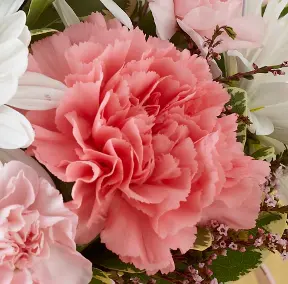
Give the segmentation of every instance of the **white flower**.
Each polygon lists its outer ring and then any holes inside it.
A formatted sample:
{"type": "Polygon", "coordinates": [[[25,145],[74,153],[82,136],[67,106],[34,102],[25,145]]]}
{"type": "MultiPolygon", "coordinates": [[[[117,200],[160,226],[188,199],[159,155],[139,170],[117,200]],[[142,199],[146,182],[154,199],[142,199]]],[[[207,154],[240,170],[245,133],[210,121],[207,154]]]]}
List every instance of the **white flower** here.
{"type": "MultiPolygon", "coordinates": [[[[258,135],[268,135],[281,141],[288,144],[288,74],[276,76],[270,73],[268,74],[258,74],[254,76],[254,80],[243,80],[240,87],[246,90],[248,94],[248,106],[250,110],[249,116],[253,124],[250,130],[254,132],[258,135]]],[[[252,64],[254,63],[260,67],[268,65],[276,65],[288,60],[288,35],[287,31],[288,25],[288,15],[279,19],[281,12],[288,3],[288,0],[270,0],[263,16],[266,26],[265,37],[261,48],[248,50],[241,53],[237,52],[230,52],[227,54],[239,57],[238,64],[239,72],[249,71],[253,69],[252,64]]],[[[263,0],[245,0],[245,14],[250,16],[261,15],[263,0]]]]}
{"type": "Polygon", "coordinates": [[[113,0],[100,0],[105,7],[124,25],[131,29],[133,28],[133,25],[130,18],[129,17],[113,0]]]}
{"type": "Polygon", "coordinates": [[[66,27],[71,25],[80,23],[80,21],[79,19],[73,10],[67,3],[65,0],[55,0],[53,3],[54,6],[62,21],[66,27]]]}
{"type": "Polygon", "coordinates": [[[24,116],[9,106],[15,107],[21,109],[28,109],[41,110],[55,107],[56,101],[62,93],[64,88],[62,84],[45,76],[30,72],[24,74],[27,68],[28,62],[28,48],[31,38],[30,32],[25,24],[26,20],[26,14],[22,11],[17,11],[25,0],[0,0],[0,91],[0,148],[7,149],[27,148],[34,140],[34,132],[30,123],[24,116]],[[32,82],[37,82],[36,86],[32,82]]]}

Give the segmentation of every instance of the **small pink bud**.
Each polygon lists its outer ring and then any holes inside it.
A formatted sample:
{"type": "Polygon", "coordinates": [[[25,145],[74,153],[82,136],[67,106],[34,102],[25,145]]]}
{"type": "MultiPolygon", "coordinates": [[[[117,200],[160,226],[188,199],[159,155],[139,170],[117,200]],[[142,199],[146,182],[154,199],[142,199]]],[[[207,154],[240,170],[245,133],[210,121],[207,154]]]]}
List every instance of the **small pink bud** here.
{"type": "Polygon", "coordinates": [[[246,248],[244,247],[242,247],[238,250],[243,253],[246,252],[246,248]]]}

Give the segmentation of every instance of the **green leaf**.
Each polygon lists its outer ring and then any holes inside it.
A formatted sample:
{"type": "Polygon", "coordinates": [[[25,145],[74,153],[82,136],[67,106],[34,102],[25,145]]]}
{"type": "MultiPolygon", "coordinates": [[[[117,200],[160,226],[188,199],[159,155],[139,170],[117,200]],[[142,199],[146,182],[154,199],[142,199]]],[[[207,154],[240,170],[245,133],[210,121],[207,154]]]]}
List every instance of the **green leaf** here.
{"type": "Polygon", "coordinates": [[[235,31],[234,31],[232,27],[227,26],[225,27],[224,28],[224,29],[228,36],[234,40],[235,39],[237,35],[235,31]]]}
{"type": "Polygon", "coordinates": [[[31,36],[41,35],[49,33],[53,33],[58,32],[56,29],[44,28],[40,29],[36,29],[30,30],[31,34],[31,36]]]}
{"type": "Polygon", "coordinates": [[[198,227],[197,230],[197,237],[193,247],[193,250],[203,251],[210,247],[212,244],[212,240],[213,240],[211,232],[207,229],[206,228],[198,227]]]}
{"type": "Polygon", "coordinates": [[[54,0],[32,0],[30,6],[27,17],[27,24],[30,28],[36,22],[45,10],[45,9],[51,5],[54,0]]]}
{"type": "Polygon", "coordinates": [[[261,227],[262,228],[272,223],[273,222],[277,221],[282,219],[282,218],[281,214],[274,212],[262,212],[258,218],[256,222],[256,226],[257,228],[261,227]]]}
{"type": "Polygon", "coordinates": [[[261,253],[256,251],[248,250],[244,253],[237,251],[233,251],[229,249],[227,251],[227,256],[220,256],[212,263],[211,269],[213,272],[219,283],[221,282],[225,283],[231,281],[236,281],[242,276],[248,273],[253,269],[257,268],[261,264],[262,258],[261,253]]]}
{"type": "Polygon", "coordinates": [[[254,78],[254,76],[252,75],[245,75],[242,77],[248,80],[253,80],[254,78]]]}
{"type": "MultiPolygon", "coordinates": [[[[248,113],[247,100],[247,92],[239,88],[233,87],[229,87],[227,90],[231,97],[230,101],[226,104],[226,106],[230,105],[232,108],[232,112],[247,118],[248,113]]],[[[247,130],[247,124],[243,122],[238,122],[237,135],[237,140],[243,144],[247,143],[246,142],[247,130]]]]}
{"type": "Polygon", "coordinates": [[[102,253],[101,252],[101,257],[98,258],[93,261],[93,263],[95,263],[98,265],[107,269],[124,272],[127,273],[131,274],[138,273],[142,273],[144,272],[134,267],[133,265],[122,262],[117,255],[107,250],[102,253]]]}
{"type": "Polygon", "coordinates": [[[256,222],[256,227],[248,231],[250,236],[251,233],[254,237],[257,233],[257,229],[260,228],[264,229],[267,232],[271,232],[276,233],[282,236],[283,233],[286,225],[286,216],[285,214],[281,214],[277,212],[261,212],[256,222]]]}
{"type": "Polygon", "coordinates": [[[274,158],[275,156],[275,151],[274,147],[270,146],[271,147],[264,147],[260,149],[253,153],[252,154],[251,156],[255,159],[260,160],[266,160],[270,158],[274,158]]]}
{"type": "Polygon", "coordinates": [[[99,269],[95,268],[93,268],[93,277],[90,283],[91,284],[103,284],[103,283],[107,284],[111,284],[113,283],[112,281],[106,273],[99,269]]]}

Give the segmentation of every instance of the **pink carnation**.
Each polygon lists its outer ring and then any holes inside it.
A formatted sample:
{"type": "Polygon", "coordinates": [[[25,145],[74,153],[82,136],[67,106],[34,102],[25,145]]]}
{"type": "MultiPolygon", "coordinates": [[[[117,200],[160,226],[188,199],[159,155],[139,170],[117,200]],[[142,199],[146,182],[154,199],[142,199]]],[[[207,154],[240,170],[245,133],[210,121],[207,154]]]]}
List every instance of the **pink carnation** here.
{"type": "MultiPolygon", "coordinates": [[[[217,25],[221,27],[227,25],[232,27],[237,34],[236,40],[230,39],[226,33],[218,38],[224,41],[214,50],[218,52],[229,50],[245,48],[254,48],[259,46],[263,40],[264,32],[264,23],[262,17],[250,16],[242,16],[243,4],[243,0],[149,0],[149,4],[154,17],[158,33],[162,39],[170,39],[177,30],[177,21],[182,29],[192,37],[196,44],[203,45],[203,39],[207,38],[211,39],[217,25]],[[202,40],[198,38],[201,36],[202,40]]],[[[203,47],[199,46],[200,50],[203,47]]]]}
{"type": "Polygon", "coordinates": [[[179,52],[171,43],[154,38],[145,39],[145,35],[138,29],[130,31],[115,21],[106,22],[100,14],[94,14],[85,22],[68,28],[63,32],[40,41],[32,46],[33,54],[30,61],[30,71],[40,72],[66,84],[68,89],[56,110],[44,112],[31,111],[28,116],[36,131],[36,139],[31,149],[38,160],[63,181],[74,182],[71,205],[79,217],[77,241],[85,244],[100,234],[102,242],[125,262],[130,262],[151,274],[161,270],[164,274],[175,269],[170,250],[180,249],[184,253],[192,247],[197,229],[195,224],[215,218],[233,228],[250,228],[255,224],[261,197],[260,183],[264,182],[270,170],[267,163],[244,156],[241,144],[235,138],[236,116],[217,118],[229,98],[227,93],[220,84],[213,82],[207,63],[204,59],[192,55],[186,50],[179,52]]]}
{"type": "Polygon", "coordinates": [[[92,277],[92,267],[91,263],[79,254],[76,250],[74,239],[76,231],[77,220],[77,216],[65,207],[61,196],[58,191],[45,180],[38,177],[37,173],[31,168],[19,162],[11,161],[3,166],[0,162],[0,243],[1,247],[0,254],[0,284],[61,284],[65,283],[74,284],[88,284],[92,277]]]}

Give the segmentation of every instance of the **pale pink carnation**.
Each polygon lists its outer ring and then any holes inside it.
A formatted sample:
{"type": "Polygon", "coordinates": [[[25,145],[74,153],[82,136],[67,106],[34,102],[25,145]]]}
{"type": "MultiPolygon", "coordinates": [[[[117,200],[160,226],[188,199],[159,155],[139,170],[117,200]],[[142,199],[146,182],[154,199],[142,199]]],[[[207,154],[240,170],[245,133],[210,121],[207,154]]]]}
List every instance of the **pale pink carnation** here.
{"type": "Polygon", "coordinates": [[[76,250],[74,239],[76,231],[77,220],[77,216],[65,207],[61,196],[58,191],[43,178],[39,178],[37,174],[33,169],[26,165],[16,161],[12,161],[4,165],[0,164],[0,277],[0,284],[61,284],[65,283],[74,284],[88,284],[92,277],[92,267],[91,263],[79,254],[76,250]]]}
{"type": "Polygon", "coordinates": [[[236,142],[235,131],[237,127],[235,116],[217,118],[229,98],[227,93],[220,84],[213,82],[207,63],[204,59],[192,55],[186,50],[180,53],[171,43],[154,38],[145,39],[145,35],[138,29],[129,31],[114,20],[106,23],[102,15],[93,13],[86,22],[68,28],[63,32],[32,45],[33,56],[30,61],[30,71],[40,72],[66,84],[68,89],[58,108],[47,112],[31,112],[27,115],[36,130],[36,139],[31,149],[38,160],[63,181],[75,182],[72,193],[73,201],[70,205],[74,207],[79,217],[77,242],[87,243],[100,234],[102,242],[125,262],[130,262],[151,274],[161,270],[164,274],[175,269],[170,250],[180,249],[184,253],[192,247],[197,229],[196,224],[213,218],[235,229],[254,227],[262,194],[259,185],[265,181],[265,176],[269,174],[269,167],[267,163],[244,156],[242,144],[236,142]]]}
{"type": "Polygon", "coordinates": [[[207,38],[211,39],[216,26],[231,26],[237,34],[236,40],[231,39],[226,33],[217,38],[223,41],[219,46],[214,49],[219,52],[236,49],[257,47],[261,44],[264,34],[264,23],[261,16],[242,16],[243,4],[243,0],[149,0],[151,9],[154,17],[158,33],[161,37],[167,39],[171,38],[177,29],[177,19],[181,28],[187,32],[198,45],[203,43],[203,39],[207,38]],[[201,36],[202,40],[198,38],[201,36]]]}

